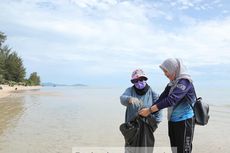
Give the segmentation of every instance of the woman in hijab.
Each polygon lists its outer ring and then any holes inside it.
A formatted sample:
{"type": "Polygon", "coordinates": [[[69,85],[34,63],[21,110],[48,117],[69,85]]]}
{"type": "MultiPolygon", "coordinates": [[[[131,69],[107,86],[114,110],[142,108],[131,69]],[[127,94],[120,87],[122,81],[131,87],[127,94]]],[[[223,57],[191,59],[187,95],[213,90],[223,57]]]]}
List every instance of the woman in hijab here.
{"type": "Polygon", "coordinates": [[[148,116],[149,114],[168,107],[168,132],[173,153],[191,153],[192,149],[192,142],[193,138],[195,121],[194,120],[194,114],[193,110],[189,104],[194,104],[195,100],[195,93],[191,77],[186,72],[186,68],[183,64],[181,60],[176,58],[169,58],[164,61],[160,66],[163,71],[165,75],[170,81],[167,85],[165,89],[155,104],[149,108],[145,108],[139,111],[140,116],[148,116]]]}
{"type": "MultiPolygon", "coordinates": [[[[125,121],[127,123],[132,121],[138,118],[138,123],[141,124],[141,128],[137,131],[139,131],[138,136],[135,141],[133,140],[131,144],[126,142],[126,147],[151,147],[151,149],[154,145],[154,141],[155,141],[153,133],[157,127],[157,125],[162,119],[162,114],[161,112],[157,112],[150,114],[145,117],[140,117],[142,116],[138,115],[138,111],[142,108],[147,108],[151,107],[155,103],[158,98],[157,94],[155,93],[147,83],[147,78],[143,70],[141,69],[137,69],[133,71],[131,78],[131,82],[133,85],[125,90],[125,91],[120,97],[120,101],[122,105],[126,106],[126,110],[125,121]],[[150,124],[151,120],[152,122],[154,118],[154,124],[150,124]]],[[[136,133],[132,136],[134,140],[136,135],[138,134],[136,133]]],[[[134,151],[139,153],[140,151],[141,150],[137,151],[134,151]]],[[[128,152],[127,149],[126,152],[128,152]]]]}

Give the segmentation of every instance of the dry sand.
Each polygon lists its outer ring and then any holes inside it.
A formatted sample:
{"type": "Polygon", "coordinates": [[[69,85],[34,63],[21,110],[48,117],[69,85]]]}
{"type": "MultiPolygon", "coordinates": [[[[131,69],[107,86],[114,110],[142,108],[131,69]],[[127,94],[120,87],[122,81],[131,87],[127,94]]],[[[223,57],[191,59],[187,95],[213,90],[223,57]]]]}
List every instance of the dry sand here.
{"type": "Polygon", "coordinates": [[[9,96],[15,92],[19,91],[28,90],[40,89],[42,87],[40,86],[24,86],[16,85],[12,87],[11,87],[7,85],[0,85],[2,88],[1,90],[0,88],[0,98],[3,98],[9,96]]]}

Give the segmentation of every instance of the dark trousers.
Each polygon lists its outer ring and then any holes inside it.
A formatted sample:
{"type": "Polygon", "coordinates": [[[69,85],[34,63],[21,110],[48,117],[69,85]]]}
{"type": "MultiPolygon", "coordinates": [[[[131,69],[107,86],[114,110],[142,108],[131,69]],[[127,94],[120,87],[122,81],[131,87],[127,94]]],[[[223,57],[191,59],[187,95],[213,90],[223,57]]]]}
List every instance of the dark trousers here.
{"type": "Polygon", "coordinates": [[[168,124],[168,133],[170,140],[171,148],[172,146],[172,152],[175,153],[191,153],[192,151],[192,143],[194,132],[194,128],[195,122],[194,118],[189,118],[191,119],[183,120],[185,121],[173,122],[169,121],[168,124]],[[176,149],[177,150],[173,149],[174,146],[176,149]]]}

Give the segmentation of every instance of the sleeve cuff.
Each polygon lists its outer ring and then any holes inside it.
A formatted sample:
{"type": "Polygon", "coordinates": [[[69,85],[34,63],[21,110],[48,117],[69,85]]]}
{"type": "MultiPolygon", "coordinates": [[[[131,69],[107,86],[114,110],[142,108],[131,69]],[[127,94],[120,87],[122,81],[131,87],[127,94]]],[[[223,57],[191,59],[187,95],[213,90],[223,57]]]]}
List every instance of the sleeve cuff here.
{"type": "Polygon", "coordinates": [[[164,106],[160,103],[156,104],[156,105],[158,109],[159,110],[164,108],[164,106]]]}

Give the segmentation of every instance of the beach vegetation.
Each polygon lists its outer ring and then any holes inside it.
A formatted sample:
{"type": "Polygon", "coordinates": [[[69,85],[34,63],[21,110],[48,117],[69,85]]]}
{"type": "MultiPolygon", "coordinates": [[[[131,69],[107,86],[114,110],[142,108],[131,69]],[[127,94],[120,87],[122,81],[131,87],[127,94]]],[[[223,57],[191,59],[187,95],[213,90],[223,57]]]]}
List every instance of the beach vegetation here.
{"type": "Polygon", "coordinates": [[[40,85],[40,78],[37,73],[38,72],[33,72],[30,77],[31,78],[27,79],[25,78],[26,74],[26,68],[24,67],[22,58],[19,56],[17,52],[12,50],[8,45],[4,45],[5,40],[6,42],[7,37],[4,33],[0,32],[0,84],[7,84],[11,86],[18,85],[40,85]]]}
{"type": "Polygon", "coordinates": [[[6,35],[2,32],[0,30],[0,47],[1,47],[3,43],[4,43],[6,39],[6,35]]]}
{"type": "Polygon", "coordinates": [[[33,72],[33,74],[32,72],[28,80],[27,81],[28,84],[31,85],[40,85],[40,76],[37,75],[37,72],[33,72]]]}

